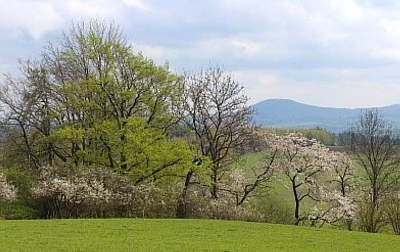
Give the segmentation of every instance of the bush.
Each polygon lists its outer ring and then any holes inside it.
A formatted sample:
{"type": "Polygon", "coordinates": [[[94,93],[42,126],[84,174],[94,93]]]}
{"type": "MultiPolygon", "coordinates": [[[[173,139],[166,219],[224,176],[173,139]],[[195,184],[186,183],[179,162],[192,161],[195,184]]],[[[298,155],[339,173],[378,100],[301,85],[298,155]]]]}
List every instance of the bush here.
{"type": "Polygon", "coordinates": [[[9,169],[4,169],[4,174],[6,177],[8,182],[14,186],[17,192],[18,192],[16,196],[20,199],[27,200],[31,197],[32,188],[36,181],[36,179],[30,174],[26,171],[22,169],[18,168],[7,168],[9,169]]]}
{"type": "Polygon", "coordinates": [[[400,195],[396,193],[395,193],[388,197],[388,198],[385,203],[384,208],[385,206],[385,213],[387,220],[392,228],[394,233],[400,235],[400,195]]]}
{"type": "Polygon", "coordinates": [[[1,171],[0,174],[0,199],[5,200],[14,200],[16,196],[17,192],[15,186],[9,183],[6,178],[4,174],[1,171]]]}
{"type": "Polygon", "coordinates": [[[187,196],[186,201],[187,218],[217,219],[224,220],[256,221],[260,220],[259,219],[259,215],[250,208],[243,205],[239,206],[236,206],[236,201],[231,195],[220,192],[218,199],[212,199],[211,194],[209,188],[205,187],[198,187],[192,186],[188,192],[187,196]]]}
{"type": "Polygon", "coordinates": [[[128,177],[102,168],[87,168],[72,174],[66,175],[63,170],[51,167],[44,167],[41,172],[39,182],[33,190],[33,194],[34,200],[42,218],[67,218],[90,217],[174,217],[177,199],[177,190],[171,182],[168,187],[164,188],[158,187],[164,183],[155,184],[151,182],[133,186],[128,177]]]}
{"type": "Polygon", "coordinates": [[[375,207],[371,204],[368,204],[368,202],[360,202],[358,206],[358,214],[356,219],[360,230],[363,231],[374,233],[378,232],[384,225],[384,213],[382,209],[375,207]]]}
{"type": "Polygon", "coordinates": [[[32,206],[27,203],[26,201],[20,200],[11,201],[6,201],[2,200],[1,202],[0,200],[0,216],[2,216],[8,219],[35,219],[39,217],[37,210],[32,206]]]}
{"type": "Polygon", "coordinates": [[[294,224],[293,214],[293,210],[285,200],[273,194],[269,194],[264,197],[260,198],[256,198],[254,201],[254,207],[261,215],[261,220],[265,222],[271,223],[284,224],[294,224]]]}

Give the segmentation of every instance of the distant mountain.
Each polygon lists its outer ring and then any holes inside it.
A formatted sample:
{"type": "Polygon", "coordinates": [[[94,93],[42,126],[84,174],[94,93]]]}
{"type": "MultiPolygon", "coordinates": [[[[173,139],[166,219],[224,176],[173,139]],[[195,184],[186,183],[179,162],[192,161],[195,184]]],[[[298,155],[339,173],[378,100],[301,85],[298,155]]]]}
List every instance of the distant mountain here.
{"type": "MultiPolygon", "coordinates": [[[[350,109],[340,108],[320,107],[301,103],[286,99],[268,99],[260,102],[252,106],[256,112],[254,118],[255,123],[262,126],[267,127],[290,128],[288,129],[299,128],[308,128],[321,127],[331,132],[336,133],[341,132],[347,129],[350,123],[355,122],[361,114],[362,109],[350,109]]],[[[392,122],[395,127],[400,129],[400,104],[393,105],[377,108],[380,115],[389,121],[392,122]]]]}

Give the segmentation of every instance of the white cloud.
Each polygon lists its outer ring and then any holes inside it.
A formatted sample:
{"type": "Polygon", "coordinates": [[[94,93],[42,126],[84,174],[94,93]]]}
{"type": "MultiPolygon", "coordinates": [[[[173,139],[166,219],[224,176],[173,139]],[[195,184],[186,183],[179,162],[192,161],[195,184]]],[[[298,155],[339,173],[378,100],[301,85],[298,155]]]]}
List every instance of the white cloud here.
{"type": "Polygon", "coordinates": [[[269,98],[289,98],[321,105],[360,106],[387,104],[399,100],[400,74],[398,70],[400,66],[400,20],[398,16],[400,6],[396,1],[358,0],[311,0],[307,1],[287,0],[210,0],[198,1],[176,0],[167,1],[161,0],[67,0],[63,1],[49,0],[0,0],[0,52],[7,59],[16,59],[23,52],[39,47],[40,39],[49,39],[52,34],[66,28],[71,22],[96,18],[108,21],[113,20],[124,28],[128,38],[132,40],[136,48],[160,64],[168,60],[179,73],[182,69],[195,70],[203,66],[217,64],[234,73],[244,85],[253,102],[269,98]],[[27,40],[27,35],[36,41],[27,40]]]}
{"type": "MultiPolygon", "coordinates": [[[[400,83],[392,80],[384,80],[373,78],[373,75],[368,75],[369,70],[356,71],[351,69],[323,69],[321,74],[319,69],[315,70],[307,70],[303,72],[299,70],[292,70],[279,72],[260,70],[254,70],[236,71],[232,72],[233,76],[244,85],[247,95],[251,96],[250,105],[266,99],[278,98],[286,98],[309,104],[330,107],[336,107],[359,108],[384,106],[390,104],[399,103],[400,91],[400,83]],[[313,78],[313,76],[327,76],[331,76],[324,79],[313,78]],[[297,76],[302,74],[308,76],[302,79],[297,76]],[[361,74],[366,77],[360,79],[361,74]]],[[[384,70],[377,72],[378,75],[384,73],[384,70]]]]}
{"type": "Polygon", "coordinates": [[[104,0],[64,0],[61,4],[59,10],[64,17],[71,19],[95,18],[102,19],[110,19],[114,18],[115,19],[119,17],[119,5],[118,1],[104,0]]]}
{"type": "Polygon", "coordinates": [[[27,31],[33,39],[39,39],[48,32],[58,29],[64,21],[61,15],[57,13],[52,3],[45,1],[40,2],[36,1],[26,1],[20,0],[12,1],[0,0],[0,30],[12,31],[14,35],[18,34],[17,30],[27,31]]]}
{"type": "Polygon", "coordinates": [[[359,5],[359,4],[352,0],[332,0],[331,4],[341,15],[343,17],[348,21],[354,22],[359,21],[364,17],[364,12],[363,7],[359,5]]]}
{"type": "Polygon", "coordinates": [[[23,32],[27,32],[33,39],[37,40],[51,32],[58,31],[68,24],[72,21],[79,21],[83,19],[95,18],[108,20],[119,19],[121,10],[119,2],[108,0],[102,0],[98,1],[92,0],[70,0],[60,1],[38,0],[31,1],[27,0],[16,0],[10,1],[4,0],[0,0],[0,6],[2,6],[0,10],[0,31],[7,31],[14,35],[22,36],[23,32]]]}
{"type": "Polygon", "coordinates": [[[261,44],[243,40],[237,39],[233,39],[232,41],[231,39],[231,44],[238,49],[239,49],[240,53],[242,53],[247,56],[255,56],[253,55],[261,51],[263,47],[261,44]]]}
{"type": "Polygon", "coordinates": [[[148,4],[143,2],[144,1],[136,0],[123,0],[123,3],[129,7],[136,8],[142,10],[149,10],[150,8],[148,4]]]}

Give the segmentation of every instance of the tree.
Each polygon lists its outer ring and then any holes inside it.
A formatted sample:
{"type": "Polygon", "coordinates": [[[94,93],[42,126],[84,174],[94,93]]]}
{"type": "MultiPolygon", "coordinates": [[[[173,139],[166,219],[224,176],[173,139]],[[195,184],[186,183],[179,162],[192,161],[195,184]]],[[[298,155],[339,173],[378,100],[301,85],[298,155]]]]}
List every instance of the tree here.
{"type": "Polygon", "coordinates": [[[381,117],[376,109],[372,109],[363,111],[357,122],[352,125],[349,130],[350,134],[350,144],[351,150],[356,160],[365,172],[367,185],[365,192],[365,205],[361,215],[364,229],[368,232],[377,232],[383,220],[382,204],[387,194],[396,189],[399,176],[398,168],[399,162],[398,150],[395,145],[396,137],[392,125],[387,121],[381,117]]]}
{"type": "MultiPolygon", "coordinates": [[[[249,131],[252,115],[252,111],[247,105],[248,98],[244,93],[243,87],[229,75],[225,74],[219,67],[208,69],[192,75],[186,75],[184,78],[185,86],[183,104],[183,119],[186,125],[192,132],[201,155],[209,157],[212,163],[211,182],[212,180],[211,193],[213,199],[218,198],[218,193],[219,183],[225,171],[229,170],[228,165],[235,155],[235,152],[245,144],[249,135],[249,131]]],[[[191,175],[188,173],[188,179],[191,175]]]]}
{"type": "Polygon", "coordinates": [[[295,205],[294,215],[295,221],[294,225],[299,225],[300,221],[311,220],[312,222],[319,221],[332,223],[345,214],[343,213],[353,214],[350,200],[339,192],[332,185],[332,171],[339,165],[347,165],[345,159],[338,161],[336,159],[345,156],[339,156],[315,140],[305,138],[300,134],[290,133],[286,135],[277,137],[276,142],[277,147],[280,151],[281,158],[279,167],[283,175],[287,180],[279,178],[292,192],[295,205]],[[313,213],[301,214],[301,204],[305,199],[310,199],[319,204],[323,209],[317,208],[313,210],[313,213]]]}
{"type": "Polygon", "coordinates": [[[180,129],[177,108],[182,96],[183,86],[181,78],[169,70],[167,65],[159,66],[139,53],[135,54],[132,48],[116,25],[103,23],[95,20],[91,22],[74,24],[69,32],[63,34],[55,44],[49,43],[36,64],[24,64],[23,72],[25,76],[21,80],[10,77],[3,87],[0,98],[10,111],[6,121],[16,121],[24,140],[24,150],[37,169],[44,165],[54,165],[55,162],[78,167],[92,165],[107,167],[112,170],[131,175],[135,183],[140,183],[145,180],[185,173],[192,167],[192,152],[183,139],[178,138],[173,134],[180,129]],[[17,87],[10,91],[9,85],[17,87]]]}
{"type": "Polygon", "coordinates": [[[352,164],[351,159],[346,154],[338,152],[334,152],[331,161],[334,168],[329,171],[331,172],[330,176],[331,178],[330,182],[332,183],[335,190],[339,192],[339,197],[346,198],[351,201],[350,203],[352,207],[345,209],[342,216],[346,223],[348,230],[352,230],[352,227],[355,210],[354,208],[355,202],[356,185],[358,184],[355,167],[352,164]]]}
{"type": "MultiPolygon", "coordinates": [[[[15,144],[15,150],[20,157],[25,157],[26,164],[33,167],[37,170],[41,165],[52,164],[56,155],[59,153],[55,151],[54,144],[47,140],[52,131],[51,126],[57,124],[53,119],[54,100],[55,94],[49,79],[49,74],[41,62],[37,61],[26,60],[20,62],[21,69],[23,76],[22,78],[14,78],[8,74],[4,83],[1,84],[0,93],[0,99],[7,111],[3,119],[3,123],[8,127],[8,131],[13,133],[13,140],[15,144]]],[[[23,159],[19,159],[19,166],[23,159]]]]}
{"type": "Polygon", "coordinates": [[[139,165],[137,160],[129,162],[131,150],[126,150],[125,146],[129,145],[126,137],[134,131],[139,134],[146,130],[154,131],[145,137],[153,136],[156,131],[166,136],[170,133],[171,127],[178,121],[173,112],[182,90],[182,84],[178,77],[170,72],[167,66],[161,67],[155,65],[153,61],[147,59],[140,54],[135,55],[118,27],[112,24],[109,25],[94,21],[86,24],[82,23],[73,26],[69,34],[64,34],[57,45],[49,45],[46,55],[46,63],[59,86],[59,99],[64,106],[60,112],[63,116],[65,121],[64,132],[71,131],[76,141],[72,142],[71,154],[77,163],[91,163],[95,162],[125,172],[134,168],[139,165]],[[75,137],[80,134],[79,140],[75,137]]]}

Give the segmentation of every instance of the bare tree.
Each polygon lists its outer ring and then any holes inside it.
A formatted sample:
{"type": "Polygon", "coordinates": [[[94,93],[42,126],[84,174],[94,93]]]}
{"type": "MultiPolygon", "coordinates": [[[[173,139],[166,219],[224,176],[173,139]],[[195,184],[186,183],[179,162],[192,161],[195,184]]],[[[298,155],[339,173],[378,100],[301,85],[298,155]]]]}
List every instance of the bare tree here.
{"type": "Polygon", "coordinates": [[[364,229],[369,232],[377,232],[382,222],[382,203],[386,195],[396,188],[399,175],[398,169],[399,161],[398,151],[395,145],[396,137],[392,125],[381,117],[376,109],[371,109],[363,112],[357,122],[349,128],[351,135],[350,144],[353,154],[357,161],[365,171],[367,184],[365,195],[365,207],[361,214],[364,229]]]}
{"type": "Polygon", "coordinates": [[[18,128],[19,134],[14,134],[16,146],[16,150],[20,156],[25,156],[28,163],[37,169],[40,165],[53,164],[55,157],[58,153],[55,149],[55,147],[48,139],[51,133],[51,125],[55,125],[54,116],[54,90],[49,80],[49,74],[40,61],[25,60],[20,62],[20,66],[23,77],[19,78],[14,78],[8,75],[5,81],[0,86],[0,101],[6,110],[4,121],[5,125],[11,126],[10,130],[18,128]]]}
{"type": "MultiPolygon", "coordinates": [[[[213,199],[218,198],[218,184],[224,173],[228,168],[228,164],[235,155],[236,151],[243,146],[248,138],[249,134],[248,130],[251,122],[252,111],[247,104],[248,98],[244,93],[244,88],[230,75],[225,74],[219,67],[208,69],[192,75],[186,75],[184,78],[186,84],[183,102],[183,109],[184,113],[183,118],[187,126],[192,132],[201,154],[210,158],[212,162],[211,182],[212,180],[211,193],[213,199]]],[[[189,179],[192,174],[188,173],[189,179]]]]}

